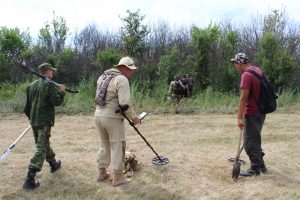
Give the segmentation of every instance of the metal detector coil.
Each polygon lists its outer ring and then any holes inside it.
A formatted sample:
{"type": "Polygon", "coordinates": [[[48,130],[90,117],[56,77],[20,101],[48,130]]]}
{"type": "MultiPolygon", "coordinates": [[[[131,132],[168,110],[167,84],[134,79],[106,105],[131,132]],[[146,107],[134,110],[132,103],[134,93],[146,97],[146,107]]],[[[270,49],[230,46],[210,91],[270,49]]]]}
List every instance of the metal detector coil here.
{"type": "Polygon", "coordinates": [[[161,156],[157,156],[159,157],[156,157],[152,159],[152,163],[156,165],[165,165],[169,163],[169,159],[165,157],[161,156]]]}

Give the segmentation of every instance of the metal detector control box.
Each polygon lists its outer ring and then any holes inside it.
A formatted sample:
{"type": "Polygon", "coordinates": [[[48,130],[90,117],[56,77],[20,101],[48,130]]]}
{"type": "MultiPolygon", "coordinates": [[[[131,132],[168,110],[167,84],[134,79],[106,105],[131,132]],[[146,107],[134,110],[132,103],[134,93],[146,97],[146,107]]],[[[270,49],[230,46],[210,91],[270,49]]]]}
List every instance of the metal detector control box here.
{"type": "Polygon", "coordinates": [[[147,112],[143,112],[138,116],[140,120],[143,120],[148,113],[147,112]]]}

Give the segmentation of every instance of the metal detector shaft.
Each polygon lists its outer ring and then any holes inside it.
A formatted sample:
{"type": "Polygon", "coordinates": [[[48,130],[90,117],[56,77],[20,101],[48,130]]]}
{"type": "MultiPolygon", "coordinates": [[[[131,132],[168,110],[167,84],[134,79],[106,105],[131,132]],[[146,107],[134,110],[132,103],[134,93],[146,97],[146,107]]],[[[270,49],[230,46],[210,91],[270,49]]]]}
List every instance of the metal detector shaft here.
{"type": "MultiPolygon", "coordinates": [[[[59,86],[59,84],[52,80],[51,80],[44,76],[28,68],[22,64],[18,63],[17,64],[19,65],[28,71],[29,71],[33,74],[43,79],[45,79],[53,83],[57,86],[59,86]]],[[[70,93],[78,93],[78,92],[77,90],[73,90],[65,88],[67,89],[64,90],[70,93]]]]}
{"type": "Polygon", "coordinates": [[[24,136],[29,130],[31,127],[31,125],[28,125],[28,126],[21,134],[9,147],[3,154],[0,159],[0,161],[5,159],[15,146],[24,136]]]}
{"type": "Polygon", "coordinates": [[[159,159],[160,160],[163,162],[160,157],[157,153],[148,142],[145,138],[134,125],[131,121],[126,115],[124,112],[120,112],[122,116],[124,116],[126,118],[129,123],[135,130],[142,138],[150,148],[155,154],[159,159]]]}

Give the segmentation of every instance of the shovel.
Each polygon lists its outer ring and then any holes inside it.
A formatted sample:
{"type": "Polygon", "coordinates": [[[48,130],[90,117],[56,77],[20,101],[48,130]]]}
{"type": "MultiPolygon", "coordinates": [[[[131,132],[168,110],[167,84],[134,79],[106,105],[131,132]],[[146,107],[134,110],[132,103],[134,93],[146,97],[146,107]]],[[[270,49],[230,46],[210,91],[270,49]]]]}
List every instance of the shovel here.
{"type": "Polygon", "coordinates": [[[239,159],[241,151],[240,149],[241,143],[243,132],[243,130],[241,130],[240,133],[238,145],[237,151],[237,155],[235,159],[235,163],[233,164],[232,175],[232,179],[235,181],[237,181],[238,177],[240,173],[241,162],[239,162],[239,159]]]}
{"type": "Polygon", "coordinates": [[[4,160],[9,154],[16,145],[25,135],[29,130],[31,127],[31,125],[28,125],[27,127],[21,134],[9,147],[3,154],[0,158],[0,161],[4,160]]]}

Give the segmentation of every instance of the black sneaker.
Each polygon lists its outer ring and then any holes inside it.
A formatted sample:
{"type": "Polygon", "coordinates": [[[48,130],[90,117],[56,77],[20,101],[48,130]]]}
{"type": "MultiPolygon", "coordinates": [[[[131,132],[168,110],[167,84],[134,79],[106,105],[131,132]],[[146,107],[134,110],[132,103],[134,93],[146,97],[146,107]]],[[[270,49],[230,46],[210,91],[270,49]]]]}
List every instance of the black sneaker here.
{"type": "Polygon", "coordinates": [[[240,176],[250,177],[253,176],[259,176],[260,175],[260,171],[257,169],[249,168],[249,169],[245,171],[246,170],[241,170],[240,172],[240,176]]]}
{"type": "Polygon", "coordinates": [[[61,162],[62,161],[59,160],[55,161],[56,162],[50,164],[51,167],[50,172],[53,173],[58,170],[61,166],[61,162]]]}

